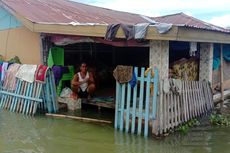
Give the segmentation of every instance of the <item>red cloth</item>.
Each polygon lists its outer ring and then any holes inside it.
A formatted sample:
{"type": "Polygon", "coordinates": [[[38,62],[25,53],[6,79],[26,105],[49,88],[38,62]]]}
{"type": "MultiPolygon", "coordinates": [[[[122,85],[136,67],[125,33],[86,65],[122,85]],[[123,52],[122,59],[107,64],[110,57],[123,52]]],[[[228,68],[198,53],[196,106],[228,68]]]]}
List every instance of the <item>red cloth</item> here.
{"type": "Polygon", "coordinates": [[[48,66],[43,65],[39,65],[35,74],[35,81],[42,82],[40,83],[45,83],[46,81],[46,75],[48,68],[48,66]]]}

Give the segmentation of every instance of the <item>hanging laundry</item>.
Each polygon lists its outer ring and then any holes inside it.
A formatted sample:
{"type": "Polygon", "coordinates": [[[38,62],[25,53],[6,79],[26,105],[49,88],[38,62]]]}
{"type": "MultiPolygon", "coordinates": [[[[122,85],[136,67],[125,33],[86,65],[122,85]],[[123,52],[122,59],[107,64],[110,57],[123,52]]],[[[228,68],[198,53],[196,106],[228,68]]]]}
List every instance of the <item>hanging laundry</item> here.
{"type": "Polygon", "coordinates": [[[163,34],[167,32],[172,28],[172,24],[164,23],[159,23],[155,25],[157,29],[160,34],[163,34]]]}
{"type": "Polygon", "coordinates": [[[105,37],[105,39],[110,41],[114,40],[118,30],[120,26],[120,24],[110,24],[112,25],[108,25],[105,37]]]}
{"type": "Polygon", "coordinates": [[[39,65],[36,71],[35,76],[35,81],[43,83],[47,82],[46,81],[46,77],[47,69],[48,71],[49,67],[44,65],[39,65]]]}
{"type": "Polygon", "coordinates": [[[133,88],[136,86],[137,82],[137,78],[135,72],[133,72],[133,74],[132,78],[129,82],[129,83],[132,89],[133,88]]]}
{"type": "Polygon", "coordinates": [[[16,86],[16,74],[18,71],[21,65],[16,63],[11,65],[10,65],[7,71],[6,72],[4,79],[4,81],[3,88],[7,90],[15,90],[16,86]]]}
{"type": "Polygon", "coordinates": [[[1,81],[3,81],[5,76],[5,72],[7,71],[8,66],[8,62],[3,62],[2,66],[1,77],[1,81]]]}
{"type": "Polygon", "coordinates": [[[35,72],[37,68],[37,65],[34,65],[25,64],[21,65],[21,66],[16,74],[16,77],[22,80],[26,81],[30,83],[33,83],[34,81],[35,76],[35,72]]]}
{"type": "Polygon", "coordinates": [[[157,30],[160,34],[163,34],[167,32],[172,28],[172,24],[164,23],[158,23],[154,22],[152,23],[139,23],[135,25],[117,24],[112,24],[108,25],[105,36],[105,39],[110,41],[114,40],[119,29],[121,27],[127,40],[133,39],[144,39],[146,35],[148,28],[150,24],[155,26],[157,30]]]}
{"type": "Polygon", "coordinates": [[[123,31],[126,39],[129,40],[134,38],[134,27],[133,25],[119,24],[112,24],[108,26],[105,37],[106,40],[110,40],[111,41],[115,39],[117,33],[119,28],[120,28],[120,26],[123,31]]]}
{"type": "Polygon", "coordinates": [[[129,25],[121,24],[121,27],[125,35],[125,37],[128,41],[129,40],[134,38],[134,26],[133,25],[129,25]]]}
{"type": "Polygon", "coordinates": [[[189,50],[190,56],[196,56],[197,46],[197,42],[190,42],[190,52],[189,50]]]}
{"type": "Polygon", "coordinates": [[[125,83],[130,81],[131,80],[132,80],[133,71],[133,67],[132,66],[128,66],[118,65],[113,72],[113,75],[117,82],[118,81],[120,83],[125,83]]]}
{"type": "Polygon", "coordinates": [[[135,33],[134,31],[135,35],[134,38],[137,39],[145,39],[146,34],[148,29],[148,26],[151,24],[149,23],[139,23],[134,26],[135,31],[134,29],[135,33]]]}
{"type": "Polygon", "coordinates": [[[54,76],[55,80],[55,84],[58,85],[60,80],[61,80],[62,76],[62,67],[60,66],[53,66],[52,69],[54,76]]]}

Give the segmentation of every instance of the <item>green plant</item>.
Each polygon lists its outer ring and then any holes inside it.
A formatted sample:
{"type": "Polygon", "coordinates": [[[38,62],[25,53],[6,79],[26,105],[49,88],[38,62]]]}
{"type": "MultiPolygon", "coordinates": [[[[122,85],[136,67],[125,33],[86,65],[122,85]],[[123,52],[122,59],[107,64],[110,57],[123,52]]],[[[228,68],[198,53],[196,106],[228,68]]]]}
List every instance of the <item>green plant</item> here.
{"type": "Polygon", "coordinates": [[[193,119],[191,120],[190,120],[187,122],[181,125],[177,128],[177,132],[178,131],[184,134],[188,133],[189,129],[195,126],[201,125],[200,124],[200,123],[197,119],[193,119]]]}
{"type": "Polygon", "coordinates": [[[209,119],[210,123],[213,125],[214,125],[229,126],[230,124],[230,122],[227,117],[220,114],[212,114],[209,119]]]}

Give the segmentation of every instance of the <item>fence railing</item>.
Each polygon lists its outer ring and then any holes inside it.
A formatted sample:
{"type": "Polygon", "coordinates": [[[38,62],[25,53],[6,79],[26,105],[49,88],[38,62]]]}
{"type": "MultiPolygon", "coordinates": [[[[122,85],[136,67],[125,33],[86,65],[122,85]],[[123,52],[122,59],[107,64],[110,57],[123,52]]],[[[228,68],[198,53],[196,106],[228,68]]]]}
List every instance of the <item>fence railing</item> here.
{"type": "Polygon", "coordinates": [[[161,81],[160,84],[161,87],[159,91],[160,93],[157,106],[157,116],[156,120],[153,120],[153,124],[152,133],[156,135],[160,135],[169,131],[167,130],[173,129],[179,125],[179,124],[184,123],[194,118],[200,117],[209,113],[213,110],[214,106],[211,88],[208,82],[202,81],[181,81],[182,85],[182,89],[180,94],[170,91],[169,93],[165,93],[163,92],[162,87],[163,81],[161,81]]]}
{"type": "Polygon", "coordinates": [[[155,119],[156,115],[156,108],[158,76],[158,71],[156,68],[155,70],[151,69],[148,73],[146,77],[144,74],[145,72],[145,68],[141,68],[141,73],[139,77],[138,74],[138,69],[136,66],[134,69],[134,73],[137,77],[137,83],[135,87],[131,89],[131,85],[128,83],[121,84],[117,82],[116,85],[116,96],[115,125],[115,129],[120,129],[120,131],[126,130],[124,131],[134,133],[136,132],[140,135],[143,128],[144,134],[146,136],[148,135],[149,127],[149,123],[150,119],[155,119]],[[151,72],[154,72],[154,76],[152,75],[153,73],[151,72]]]}
{"type": "Polygon", "coordinates": [[[158,82],[158,69],[153,69],[148,72],[147,76],[145,76],[145,68],[141,68],[140,77],[138,74],[138,68],[134,67],[134,72],[137,77],[137,84],[133,89],[129,83],[125,83],[121,84],[117,82],[116,85],[116,100],[115,117],[115,121],[114,128],[122,131],[134,133],[141,135],[143,130],[144,136],[148,136],[150,128],[150,126],[152,131],[151,133],[155,135],[160,135],[167,132],[171,129],[175,129],[177,126],[190,120],[193,118],[200,117],[212,111],[214,106],[213,103],[212,92],[210,86],[208,82],[202,81],[182,81],[176,80],[180,82],[180,92],[176,93],[170,89],[167,93],[163,92],[163,81],[158,82]],[[155,72],[153,77],[152,72],[155,72]]]}
{"type": "Polygon", "coordinates": [[[46,77],[46,82],[42,83],[34,81],[33,83],[26,82],[19,79],[16,80],[16,89],[14,90],[10,90],[4,89],[3,84],[3,82],[1,82],[0,91],[0,108],[8,110],[14,112],[22,113],[28,115],[33,115],[39,110],[51,113],[56,112],[58,111],[57,102],[57,98],[55,85],[54,78],[53,74],[51,70],[48,70],[46,77]]]}

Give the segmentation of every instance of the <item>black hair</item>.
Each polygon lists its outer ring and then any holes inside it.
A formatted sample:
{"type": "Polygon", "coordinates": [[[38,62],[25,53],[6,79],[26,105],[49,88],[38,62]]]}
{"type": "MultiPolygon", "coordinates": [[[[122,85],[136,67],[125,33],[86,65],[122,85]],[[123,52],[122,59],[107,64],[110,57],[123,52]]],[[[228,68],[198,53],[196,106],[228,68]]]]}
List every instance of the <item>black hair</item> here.
{"type": "Polygon", "coordinates": [[[81,61],[80,66],[83,64],[84,64],[88,65],[86,61],[81,61]]]}

